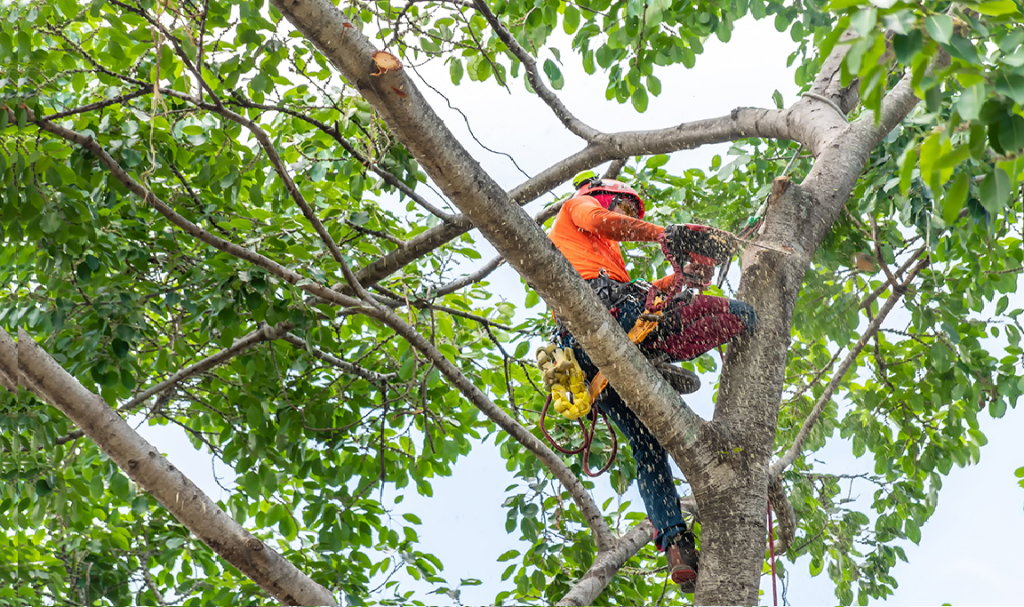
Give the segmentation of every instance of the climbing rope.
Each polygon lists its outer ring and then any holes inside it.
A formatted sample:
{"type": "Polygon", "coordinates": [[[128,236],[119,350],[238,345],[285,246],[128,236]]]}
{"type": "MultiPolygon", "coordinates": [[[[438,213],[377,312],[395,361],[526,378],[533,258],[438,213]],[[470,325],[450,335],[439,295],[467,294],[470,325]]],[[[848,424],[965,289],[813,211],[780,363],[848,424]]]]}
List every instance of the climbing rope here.
{"type": "Polygon", "coordinates": [[[771,504],[769,498],[768,503],[769,542],[770,551],[773,594],[774,606],[778,607],[778,600],[776,584],[775,556],[774,549],[774,542],[773,521],[771,504]]]}
{"type": "Polygon", "coordinates": [[[591,477],[598,477],[609,469],[614,461],[617,454],[617,437],[605,413],[597,408],[590,409],[588,416],[591,420],[589,431],[581,418],[576,418],[584,437],[582,446],[574,450],[562,447],[548,432],[545,426],[545,421],[548,409],[552,401],[552,395],[549,395],[542,410],[539,423],[542,432],[547,440],[560,452],[569,455],[583,454],[583,472],[591,477]],[[589,460],[592,441],[598,421],[598,414],[603,419],[612,438],[612,446],[611,453],[605,466],[595,472],[590,471],[589,460]]]}

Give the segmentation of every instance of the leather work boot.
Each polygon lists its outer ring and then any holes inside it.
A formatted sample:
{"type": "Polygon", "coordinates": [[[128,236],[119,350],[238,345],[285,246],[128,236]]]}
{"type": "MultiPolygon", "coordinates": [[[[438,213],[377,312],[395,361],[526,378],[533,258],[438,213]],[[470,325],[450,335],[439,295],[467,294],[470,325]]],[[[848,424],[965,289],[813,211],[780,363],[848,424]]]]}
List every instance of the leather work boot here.
{"type": "Polygon", "coordinates": [[[686,531],[673,543],[666,548],[665,552],[670,576],[673,582],[679,585],[680,590],[685,593],[694,593],[698,571],[699,552],[696,550],[692,533],[686,531]]]}
{"type": "Polygon", "coordinates": [[[656,368],[661,374],[678,393],[682,395],[694,393],[700,388],[701,383],[699,378],[695,373],[683,368],[667,362],[663,362],[655,365],[656,368]]]}

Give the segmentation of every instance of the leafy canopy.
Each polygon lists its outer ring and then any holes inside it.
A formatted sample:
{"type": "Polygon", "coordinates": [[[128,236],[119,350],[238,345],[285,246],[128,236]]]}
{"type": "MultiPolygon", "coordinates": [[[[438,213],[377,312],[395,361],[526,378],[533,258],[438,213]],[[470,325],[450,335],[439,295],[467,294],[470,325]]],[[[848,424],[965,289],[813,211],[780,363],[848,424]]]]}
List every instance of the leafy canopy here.
{"type": "MultiPolygon", "coordinates": [[[[497,557],[510,563],[494,592],[498,603],[550,603],[559,599],[593,562],[594,544],[575,505],[533,456],[468,405],[410,345],[376,320],[309,299],[294,286],[183,234],[127,190],[92,154],[30,124],[27,111],[95,139],[132,176],[187,219],[326,285],[342,281],[340,268],[298,210],[283,171],[316,212],[352,267],[363,268],[445,220],[415,200],[430,186],[414,158],[390,137],[387,127],[304,39],[288,32],[276,10],[251,2],[180,3],[59,0],[6,6],[0,22],[0,98],[12,112],[0,111],[0,243],[0,325],[26,328],[73,375],[111,404],[125,404],[137,393],[266,324],[289,323],[297,340],[261,343],[159,395],[143,413],[150,424],[175,426],[237,473],[223,508],[318,581],[352,601],[422,601],[387,576],[398,568],[454,597],[441,562],[419,543],[414,514],[397,521],[375,495],[378,485],[424,494],[485,436],[493,438],[518,482],[508,488],[506,532],[522,536],[526,547],[497,557]],[[259,141],[261,132],[280,158],[278,163],[259,141]]],[[[797,85],[807,88],[832,47],[849,44],[840,78],[860,81],[861,103],[850,118],[867,120],[902,73],[909,70],[924,104],[875,151],[846,209],[810,268],[796,313],[776,448],[784,452],[826,384],[830,368],[880,306],[866,296],[884,288],[884,273],[857,273],[850,257],[862,252],[895,267],[921,253],[933,263],[909,289],[901,327],[877,333],[840,386],[841,406],[830,404],[785,480],[800,522],[790,561],[809,553],[811,574],[827,571],[843,604],[891,594],[899,539],[918,541],[948,470],[977,461],[985,438],[977,426],[980,411],[999,418],[1024,392],[1019,366],[1022,310],[1008,308],[1024,258],[1018,229],[1024,133],[1024,32],[1017,3],[777,2],[500,0],[491,4],[521,46],[538,58],[551,88],[562,89],[562,61],[581,61],[586,73],[607,75],[607,96],[643,112],[665,76],[693,66],[710,36],[729,43],[736,20],[769,18],[794,41],[797,85]],[[842,502],[840,477],[816,472],[812,456],[838,431],[858,455],[874,458],[873,501],[865,512],[842,502]],[[927,68],[943,52],[949,65],[927,68]]],[[[152,601],[157,597],[186,604],[255,602],[264,595],[144,495],[57,411],[25,395],[1,397],[0,601],[15,604],[152,601]]],[[[479,252],[467,233],[381,279],[379,292],[497,403],[535,432],[543,399],[527,355],[547,329],[536,295],[519,311],[486,281],[436,296],[479,252]]],[[[653,201],[652,222],[699,221],[741,231],[798,147],[791,143],[748,139],[735,142],[726,161],[672,175],[663,156],[631,159],[623,174],[653,201]]],[[[450,2],[380,3],[345,6],[350,18],[405,59],[446,61],[452,81],[526,82],[520,61],[472,8],[450,2]]],[[[601,598],[607,604],[639,604],[659,597],[658,555],[648,546],[615,577],[601,598]]],[[[625,247],[638,275],[652,279],[667,267],[649,248],[625,247]]],[[[604,483],[621,493],[633,478],[628,448],[604,483]]],[[[641,521],[637,506],[620,513],[611,499],[603,505],[609,521],[641,521]]],[[[798,182],[812,161],[799,156],[790,173],[798,182]]],[[[691,363],[701,370],[718,369],[710,354],[691,363]]],[[[556,437],[570,441],[570,429],[552,423],[556,437]]]]}

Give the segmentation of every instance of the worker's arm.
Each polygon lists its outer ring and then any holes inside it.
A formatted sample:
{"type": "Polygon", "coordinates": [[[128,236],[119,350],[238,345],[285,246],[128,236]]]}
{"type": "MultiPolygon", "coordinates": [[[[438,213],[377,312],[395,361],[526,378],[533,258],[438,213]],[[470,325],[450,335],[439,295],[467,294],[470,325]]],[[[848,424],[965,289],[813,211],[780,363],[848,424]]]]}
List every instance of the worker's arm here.
{"type": "Polygon", "coordinates": [[[663,227],[617,213],[606,210],[595,200],[587,195],[567,201],[570,215],[575,226],[581,229],[614,241],[656,241],[664,231],[663,227]]]}

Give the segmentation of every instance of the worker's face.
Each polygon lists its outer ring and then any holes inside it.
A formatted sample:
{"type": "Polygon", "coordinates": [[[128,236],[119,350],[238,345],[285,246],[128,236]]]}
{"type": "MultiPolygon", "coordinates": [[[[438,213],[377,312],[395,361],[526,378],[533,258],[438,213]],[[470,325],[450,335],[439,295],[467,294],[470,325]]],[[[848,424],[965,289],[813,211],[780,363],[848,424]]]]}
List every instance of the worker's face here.
{"type": "Polygon", "coordinates": [[[612,205],[609,210],[615,213],[622,214],[637,219],[638,213],[636,202],[629,198],[617,198],[613,200],[612,205]]]}

